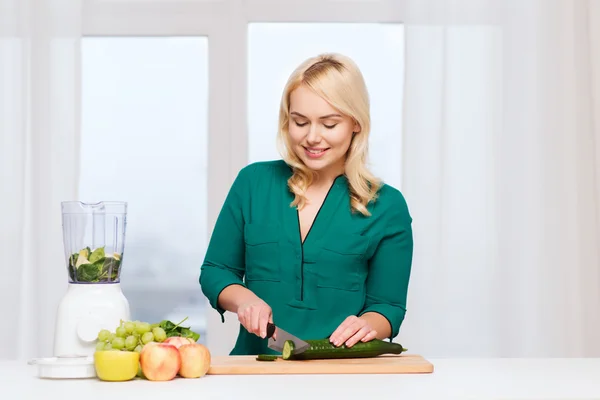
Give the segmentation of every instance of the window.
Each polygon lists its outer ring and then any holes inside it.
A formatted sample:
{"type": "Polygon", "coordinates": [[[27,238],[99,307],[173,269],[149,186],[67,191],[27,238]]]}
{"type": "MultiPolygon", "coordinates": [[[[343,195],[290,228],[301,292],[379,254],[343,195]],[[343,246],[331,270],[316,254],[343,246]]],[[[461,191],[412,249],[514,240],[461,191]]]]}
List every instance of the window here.
{"type": "Polygon", "coordinates": [[[402,100],[404,67],[403,24],[353,23],[254,23],[249,25],[248,38],[248,119],[248,156],[250,162],[280,158],[276,148],[275,140],[277,129],[279,104],[286,80],[296,66],[307,58],[323,52],[339,52],[351,57],[358,65],[362,72],[370,94],[372,126],[370,141],[370,164],[374,173],[398,189],[401,184],[401,164],[402,100]]]}
{"type": "Polygon", "coordinates": [[[122,200],[128,202],[128,216],[121,286],[130,304],[133,318],[150,322],[167,319],[177,322],[189,316],[185,324],[201,334],[200,342],[205,342],[206,301],[199,287],[198,278],[207,243],[206,215],[207,193],[208,43],[207,37],[85,37],[82,42],[82,123],[80,197],[83,201],[122,200]]]}

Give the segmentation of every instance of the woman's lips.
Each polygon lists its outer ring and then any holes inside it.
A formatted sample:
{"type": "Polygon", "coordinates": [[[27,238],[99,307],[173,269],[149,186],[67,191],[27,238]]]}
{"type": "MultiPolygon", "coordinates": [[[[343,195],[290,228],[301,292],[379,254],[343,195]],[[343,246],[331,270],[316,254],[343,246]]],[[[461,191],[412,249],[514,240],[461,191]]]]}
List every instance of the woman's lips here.
{"type": "Polygon", "coordinates": [[[327,148],[316,148],[304,147],[305,153],[309,158],[317,159],[322,157],[329,149],[327,148]]]}

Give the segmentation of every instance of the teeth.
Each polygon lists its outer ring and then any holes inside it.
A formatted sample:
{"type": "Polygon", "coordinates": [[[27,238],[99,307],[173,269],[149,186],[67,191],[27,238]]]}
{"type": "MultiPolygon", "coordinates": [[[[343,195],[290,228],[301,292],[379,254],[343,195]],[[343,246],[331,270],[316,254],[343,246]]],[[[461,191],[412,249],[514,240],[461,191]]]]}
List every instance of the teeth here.
{"type": "Polygon", "coordinates": [[[306,150],[312,154],[319,154],[323,152],[325,150],[316,150],[308,149],[306,150]]]}

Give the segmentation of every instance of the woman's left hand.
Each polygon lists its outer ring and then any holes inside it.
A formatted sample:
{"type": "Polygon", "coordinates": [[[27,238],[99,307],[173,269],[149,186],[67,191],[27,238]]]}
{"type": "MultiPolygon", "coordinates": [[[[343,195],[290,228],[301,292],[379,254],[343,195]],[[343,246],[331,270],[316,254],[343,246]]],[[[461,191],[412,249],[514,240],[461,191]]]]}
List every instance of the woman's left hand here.
{"type": "Polygon", "coordinates": [[[330,342],[337,346],[339,346],[345,343],[348,348],[360,341],[366,342],[376,338],[377,333],[370,325],[367,321],[356,316],[348,316],[340,326],[330,335],[330,342]]]}

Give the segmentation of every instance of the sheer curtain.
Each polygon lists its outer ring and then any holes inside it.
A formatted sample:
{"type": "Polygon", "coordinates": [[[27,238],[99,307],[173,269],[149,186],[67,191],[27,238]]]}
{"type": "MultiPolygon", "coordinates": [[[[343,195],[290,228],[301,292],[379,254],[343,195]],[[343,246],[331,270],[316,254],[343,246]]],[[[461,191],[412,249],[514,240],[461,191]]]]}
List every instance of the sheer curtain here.
{"type": "Polygon", "coordinates": [[[406,72],[403,189],[413,212],[415,235],[415,258],[406,319],[399,340],[413,351],[433,357],[480,356],[561,357],[600,356],[600,294],[599,233],[600,45],[600,2],[594,0],[570,1],[463,1],[441,2],[410,0],[406,3],[406,72]]]}
{"type": "MultiPolygon", "coordinates": [[[[414,217],[415,255],[407,315],[399,339],[409,350],[430,357],[462,356],[600,356],[600,300],[598,182],[600,118],[600,3],[593,0],[569,1],[552,0],[460,1],[404,0],[397,3],[406,17],[406,69],[403,159],[403,189],[414,217]]],[[[0,358],[25,358],[51,355],[56,307],[66,288],[59,201],[77,198],[79,123],[79,52],[81,0],[0,0],[0,305],[3,327],[0,331],[0,358]]]]}
{"type": "Polygon", "coordinates": [[[57,305],[67,286],[62,241],[60,201],[76,198],[77,190],[79,125],[78,74],[81,5],[79,0],[0,0],[0,276],[0,305],[3,327],[0,331],[0,359],[19,359],[52,355],[54,320],[57,305]]]}

